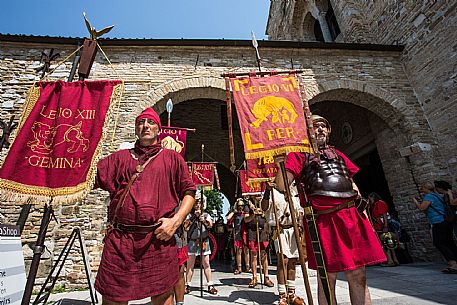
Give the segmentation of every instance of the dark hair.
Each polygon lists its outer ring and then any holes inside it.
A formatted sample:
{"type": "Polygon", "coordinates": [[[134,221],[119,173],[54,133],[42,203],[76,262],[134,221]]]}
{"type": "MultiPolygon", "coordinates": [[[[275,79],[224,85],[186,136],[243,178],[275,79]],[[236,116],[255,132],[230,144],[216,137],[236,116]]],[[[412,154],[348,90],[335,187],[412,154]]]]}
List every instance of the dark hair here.
{"type": "Polygon", "coordinates": [[[374,199],[375,202],[382,199],[376,192],[371,192],[368,196],[369,199],[370,197],[374,199]]]}
{"type": "Polygon", "coordinates": [[[436,181],[434,181],[435,188],[440,188],[446,190],[446,191],[452,188],[451,184],[446,181],[440,180],[436,181]]]}

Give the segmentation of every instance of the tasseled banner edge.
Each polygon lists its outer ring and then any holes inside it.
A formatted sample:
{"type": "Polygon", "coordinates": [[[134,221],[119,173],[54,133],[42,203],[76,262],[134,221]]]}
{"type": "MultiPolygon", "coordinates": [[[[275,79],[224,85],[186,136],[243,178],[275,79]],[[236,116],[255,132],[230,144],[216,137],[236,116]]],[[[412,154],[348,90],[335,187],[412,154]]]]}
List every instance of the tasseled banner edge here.
{"type": "MultiPolygon", "coordinates": [[[[102,151],[103,143],[105,142],[109,130],[110,118],[114,110],[116,103],[121,101],[124,88],[124,82],[114,86],[110,99],[110,104],[107,111],[104,124],[102,128],[102,136],[93,154],[90,167],[86,177],[86,181],[76,186],[70,187],[63,187],[54,189],[23,184],[5,179],[0,179],[0,200],[2,200],[4,205],[33,204],[37,205],[50,203],[52,198],[52,204],[69,204],[84,200],[92,190],[95,183],[96,166],[102,151]]],[[[21,119],[22,125],[31,110],[25,110],[21,119]]],[[[25,108],[28,109],[34,105],[35,97],[31,99],[31,106],[25,108]]],[[[32,90],[30,96],[33,96],[36,91],[32,90]]]]}
{"type": "Polygon", "coordinates": [[[256,184],[269,181],[270,182],[274,181],[275,178],[274,177],[272,178],[268,178],[264,177],[266,178],[248,178],[247,182],[246,182],[249,186],[253,184],[256,184]]]}
{"type": "Polygon", "coordinates": [[[2,205],[12,205],[25,204],[42,205],[51,203],[52,198],[52,205],[69,204],[84,200],[91,191],[93,187],[93,180],[82,190],[77,192],[59,195],[49,195],[26,193],[22,193],[14,191],[10,189],[6,189],[1,186],[0,193],[0,200],[2,200],[2,205]]]}
{"type": "Polygon", "coordinates": [[[255,152],[245,152],[245,158],[248,159],[256,159],[265,157],[269,157],[294,152],[298,152],[313,153],[313,149],[309,146],[283,146],[285,147],[273,148],[275,149],[266,150],[255,152]]]}

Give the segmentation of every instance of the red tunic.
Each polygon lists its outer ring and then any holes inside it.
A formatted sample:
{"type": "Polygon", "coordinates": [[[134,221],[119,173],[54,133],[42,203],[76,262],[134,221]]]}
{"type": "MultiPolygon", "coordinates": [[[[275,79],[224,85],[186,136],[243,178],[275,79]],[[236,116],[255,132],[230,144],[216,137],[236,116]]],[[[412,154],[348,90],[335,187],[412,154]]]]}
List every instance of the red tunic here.
{"type": "Polygon", "coordinates": [[[388,207],[386,203],[382,200],[377,200],[374,204],[372,211],[371,210],[373,221],[373,226],[376,231],[382,231],[384,227],[384,225],[382,215],[387,214],[388,212],[388,207]]]}
{"type": "MultiPolygon", "coordinates": [[[[170,290],[178,280],[178,261],[175,237],[166,242],[158,240],[153,233],[145,234],[121,232],[113,229],[106,237],[101,261],[95,284],[95,289],[108,299],[119,302],[123,302],[158,295],[170,290]]],[[[183,197],[186,191],[195,189],[184,160],[179,154],[172,150],[164,149],[151,161],[133,184],[126,198],[123,207],[118,210],[117,222],[125,224],[149,225],[157,222],[161,217],[172,217],[179,202],[183,197]]],[[[98,167],[96,186],[108,191],[110,195],[109,217],[111,221],[122,190],[128,182],[138,162],[132,155],[129,150],[121,150],[100,161],[98,167]]]]}
{"type": "MultiPolygon", "coordinates": [[[[366,265],[378,264],[387,260],[373,229],[368,219],[363,216],[353,207],[340,210],[336,212],[318,216],[316,220],[316,225],[318,229],[327,269],[328,272],[339,272],[349,270],[353,270],[366,265]]],[[[309,196],[308,199],[311,203],[314,209],[319,210],[329,209],[347,201],[347,199],[324,196],[309,196]]],[[[287,155],[286,165],[286,169],[292,173],[296,179],[297,178],[306,162],[305,154],[301,153],[291,153],[287,155]]],[[[309,233],[307,231],[307,252],[309,267],[316,270],[316,262],[310,241],[309,233]]],[[[358,171],[358,167],[340,152],[336,152],[342,157],[346,164],[350,178],[358,171]]]]}

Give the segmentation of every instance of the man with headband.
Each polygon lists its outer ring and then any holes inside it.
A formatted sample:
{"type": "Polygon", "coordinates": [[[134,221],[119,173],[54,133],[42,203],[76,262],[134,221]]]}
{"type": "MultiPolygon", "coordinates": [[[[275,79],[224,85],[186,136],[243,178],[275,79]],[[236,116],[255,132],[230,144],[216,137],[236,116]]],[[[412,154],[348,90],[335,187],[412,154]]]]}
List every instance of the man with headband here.
{"type": "Polygon", "coordinates": [[[108,211],[108,225],[103,253],[95,284],[95,289],[103,295],[103,305],[127,305],[128,301],[150,297],[153,304],[173,304],[173,288],[178,280],[179,270],[176,243],[174,234],[194,205],[195,187],[191,179],[184,159],[173,150],[163,149],[157,137],[161,127],[159,115],[152,108],[147,108],[135,119],[135,132],[137,139],[134,148],[113,153],[99,162],[97,168],[96,186],[109,192],[111,202],[108,211]],[[176,213],[175,210],[181,200],[182,202],[176,213]]]}

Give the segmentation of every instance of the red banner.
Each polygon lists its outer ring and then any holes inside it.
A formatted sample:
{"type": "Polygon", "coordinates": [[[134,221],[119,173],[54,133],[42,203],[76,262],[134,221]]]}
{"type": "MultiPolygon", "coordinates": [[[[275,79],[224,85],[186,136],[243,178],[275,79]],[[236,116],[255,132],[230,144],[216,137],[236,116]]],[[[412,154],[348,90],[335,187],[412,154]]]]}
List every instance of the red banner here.
{"type": "Polygon", "coordinates": [[[191,164],[190,162],[191,172],[191,176],[193,181],[196,186],[213,186],[214,182],[215,175],[216,169],[216,163],[214,162],[192,162],[191,164]]]}
{"type": "Polygon", "coordinates": [[[283,76],[274,75],[269,77],[251,77],[230,79],[232,90],[240,124],[246,159],[254,159],[267,156],[272,156],[292,152],[313,152],[307,134],[307,129],[298,87],[294,75],[283,76]]]}
{"type": "Polygon", "coordinates": [[[185,155],[187,128],[170,127],[166,127],[162,126],[162,130],[159,132],[158,137],[162,144],[162,147],[173,150],[174,150],[182,155],[183,159],[185,155]]]}
{"type": "Polygon", "coordinates": [[[241,186],[242,195],[244,196],[249,195],[260,195],[262,192],[262,187],[263,183],[259,182],[255,182],[249,181],[247,171],[245,170],[239,170],[239,175],[241,186]]]}
{"type": "Polygon", "coordinates": [[[278,169],[274,161],[273,157],[262,157],[262,158],[246,160],[247,175],[247,179],[251,182],[273,181],[276,176],[278,169]]]}
{"type": "Polygon", "coordinates": [[[97,158],[101,152],[103,140],[106,136],[109,122],[107,118],[110,114],[116,103],[120,98],[123,87],[121,81],[98,81],[68,82],[58,81],[56,82],[40,82],[31,88],[28,94],[23,113],[19,123],[17,135],[0,170],[0,191],[3,199],[26,202],[48,202],[52,197],[54,203],[71,203],[81,200],[91,191],[95,175],[97,158]]]}

